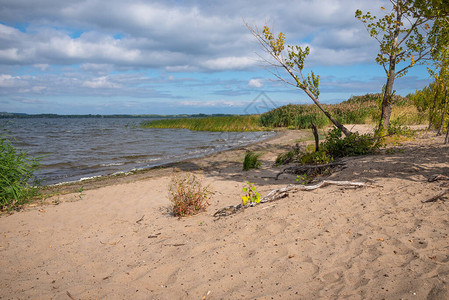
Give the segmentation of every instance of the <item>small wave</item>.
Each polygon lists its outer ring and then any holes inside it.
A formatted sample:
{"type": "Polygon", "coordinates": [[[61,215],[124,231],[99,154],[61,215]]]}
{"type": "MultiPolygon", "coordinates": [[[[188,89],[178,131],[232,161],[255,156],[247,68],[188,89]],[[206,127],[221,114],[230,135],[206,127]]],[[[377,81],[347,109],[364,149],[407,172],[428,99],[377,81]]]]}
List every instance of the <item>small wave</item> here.
{"type": "Polygon", "coordinates": [[[99,165],[102,167],[116,166],[120,166],[126,164],[124,163],[121,162],[117,163],[106,163],[99,165]]]}
{"type": "Polygon", "coordinates": [[[138,160],[137,159],[136,163],[147,163],[151,162],[158,161],[161,159],[159,158],[154,158],[154,159],[138,160]]]}
{"type": "Polygon", "coordinates": [[[96,175],[98,176],[83,177],[78,180],[80,181],[84,181],[97,178],[103,177],[103,175],[96,175]]]}

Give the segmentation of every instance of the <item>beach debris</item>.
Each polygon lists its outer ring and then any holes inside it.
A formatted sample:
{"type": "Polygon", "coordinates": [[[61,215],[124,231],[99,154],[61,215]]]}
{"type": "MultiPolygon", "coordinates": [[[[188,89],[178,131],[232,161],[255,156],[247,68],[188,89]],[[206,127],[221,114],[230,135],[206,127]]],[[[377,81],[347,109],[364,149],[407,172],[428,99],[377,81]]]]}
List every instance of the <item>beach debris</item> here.
{"type": "Polygon", "coordinates": [[[313,165],[297,165],[285,168],[279,173],[275,176],[275,180],[278,180],[279,176],[285,173],[298,175],[299,174],[306,174],[310,176],[314,174],[318,174],[322,173],[326,170],[331,168],[340,167],[344,168],[346,164],[345,162],[332,162],[332,163],[313,165]]]}
{"type": "Polygon", "coordinates": [[[66,293],[69,298],[73,300],[75,300],[75,299],[68,290],[66,293]]]}
{"type": "Polygon", "coordinates": [[[421,201],[422,203],[426,203],[435,202],[439,199],[445,195],[449,193],[449,189],[447,189],[442,192],[426,200],[421,201]]]}
{"type": "Polygon", "coordinates": [[[101,244],[106,245],[116,245],[121,242],[122,239],[120,239],[114,242],[104,242],[100,241],[101,244]]]}
{"type": "Polygon", "coordinates": [[[314,185],[294,185],[290,184],[285,187],[273,190],[268,193],[268,194],[261,198],[259,203],[252,203],[247,206],[243,206],[241,203],[237,205],[224,207],[225,208],[220,209],[214,213],[213,217],[221,217],[228,216],[242,210],[243,209],[251,206],[255,206],[261,203],[265,203],[275,201],[284,198],[288,196],[290,192],[305,191],[309,191],[313,190],[329,185],[348,186],[361,187],[365,187],[368,185],[362,182],[342,181],[324,180],[314,185]]]}
{"type": "Polygon", "coordinates": [[[140,219],[136,221],[137,224],[141,224],[139,223],[144,219],[145,215],[143,215],[140,219]]]}

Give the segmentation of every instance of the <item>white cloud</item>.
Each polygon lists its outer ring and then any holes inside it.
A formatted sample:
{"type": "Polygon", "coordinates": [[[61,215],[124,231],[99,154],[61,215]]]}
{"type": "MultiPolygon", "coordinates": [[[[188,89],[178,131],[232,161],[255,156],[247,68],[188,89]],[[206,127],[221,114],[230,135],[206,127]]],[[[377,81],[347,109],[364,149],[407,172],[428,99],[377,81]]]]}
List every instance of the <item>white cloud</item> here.
{"type": "Polygon", "coordinates": [[[46,71],[50,66],[49,64],[34,64],[33,67],[40,69],[42,71],[46,71]]]}
{"type": "Polygon", "coordinates": [[[261,88],[263,85],[262,80],[260,79],[252,79],[248,82],[248,86],[250,87],[257,88],[261,88]]]}
{"type": "Polygon", "coordinates": [[[248,104],[241,101],[235,101],[217,100],[213,100],[215,101],[209,100],[211,101],[181,101],[179,104],[183,106],[196,107],[242,107],[246,105],[248,104]]]}
{"type": "Polygon", "coordinates": [[[0,74],[0,87],[6,88],[19,87],[24,85],[24,83],[20,77],[16,76],[12,76],[8,74],[0,74]]]}
{"type": "Polygon", "coordinates": [[[101,88],[119,88],[122,86],[119,84],[117,84],[110,81],[107,76],[101,76],[103,77],[99,77],[92,80],[85,81],[82,85],[82,86],[96,89],[101,88]]]}
{"type": "Polygon", "coordinates": [[[246,69],[254,65],[258,62],[254,58],[248,57],[238,57],[232,56],[230,57],[222,57],[205,61],[202,65],[206,68],[212,70],[235,70],[246,69]]]}

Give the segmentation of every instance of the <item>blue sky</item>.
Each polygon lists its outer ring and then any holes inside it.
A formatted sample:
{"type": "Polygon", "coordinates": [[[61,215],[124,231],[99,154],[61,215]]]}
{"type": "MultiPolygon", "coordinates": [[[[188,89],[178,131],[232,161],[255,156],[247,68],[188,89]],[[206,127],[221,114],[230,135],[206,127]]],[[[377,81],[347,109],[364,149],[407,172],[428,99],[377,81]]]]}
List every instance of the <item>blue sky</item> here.
{"type": "MultiPolygon", "coordinates": [[[[378,43],[368,35],[362,23],[354,18],[355,9],[381,14],[380,6],[388,8],[390,2],[385,0],[342,0],[252,1],[230,0],[226,1],[178,0],[153,1],[93,0],[0,0],[0,111],[30,113],[87,114],[154,114],[203,113],[242,113],[262,93],[278,106],[290,103],[312,103],[303,92],[276,80],[260,57],[264,53],[244,23],[260,27],[266,24],[276,32],[285,32],[287,44],[310,45],[311,51],[305,66],[321,76],[321,103],[337,103],[356,95],[379,92],[386,79],[383,69],[374,60],[378,50],[378,43]]],[[[425,66],[416,66],[407,75],[396,82],[397,94],[405,95],[427,85],[430,80],[425,66]]]]}

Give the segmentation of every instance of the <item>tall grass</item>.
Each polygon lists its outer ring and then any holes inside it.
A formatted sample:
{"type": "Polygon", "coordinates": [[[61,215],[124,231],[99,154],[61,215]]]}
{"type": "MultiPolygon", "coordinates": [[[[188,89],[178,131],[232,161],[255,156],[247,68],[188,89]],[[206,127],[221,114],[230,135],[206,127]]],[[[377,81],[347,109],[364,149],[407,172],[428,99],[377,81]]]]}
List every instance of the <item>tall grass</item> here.
{"type": "MultiPolygon", "coordinates": [[[[289,104],[259,115],[228,116],[172,119],[167,119],[141,122],[141,126],[147,128],[181,128],[202,131],[259,131],[277,127],[286,128],[306,129],[311,128],[312,120],[319,129],[327,126],[332,125],[328,119],[316,105],[307,105],[289,104]]],[[[378,93],[376,94],[368,94],[360,96],[354,96],[347,100],[338,104],[328,105],[323,105],[326,110],[330,112],[337,121],[344,124],[376,124],[380,117],[380,105],[382,98],[382,94],[378,93]]],[[[419,124],[423,123],[426,117],[425,113],[418,110],[408,98],[395,95],[393,98],[393,108],[391,120],[399,122],[404,125],[419,124]]]]}
{"type": "Polygon", "coordinates": [[[241,116],[234,116],[212,117],[194,118],[172,119],[166,119],[150,121],[145,121],[141,123],[141,127],[148,128],[162,128],[185,129],[200,131],[234,131],[238,132],[251,131],[259,131],[264,130],[259,123],[259,115],[243,115],[241,116]]]}
{"type": "Polygon", "coordinates": [[[244,158],[243,165],[243,170],[246,171],[247,171],[251,169],[257,169],[260,167],[261,163],[258,158],[262,155],[259,153],[257,153],[250,151],[248,152],[247,152],[244,158]]]}
{"type": "Polygon", "coordinates": [[[23,204],[32,197],[36,195],[38,191],[36,186],[38,182],[34,175],[35,172],[39,165],[38,159],[28,156],[27,152],[23,151],[17,150],[6,136],[0,136],[0,209],[10,208],[23,204]]]}
{"type": "MultiPolygon", "coordinates": [[[[311,128],[311,120],[316,126],[320,128],[331,125],[327,117],[314,105],[299,105],[289,104],[260,115],[260,125],[267,127],[282,127],[304,129],[311,128]]],[[[382,98],[382,94],[368,94],[361,96],[354,96],[347,100],[338,104],[322,106],[336,118],[338,122],[345,124],[359,124],[376,123],[380,116],[379,104],[382,98]]],[[[407,124],[421,122],[422,117],[406,97],[394,96],[393,99],[394,106],[393,108],[392,119],[400,118],[407,124]]]]}

